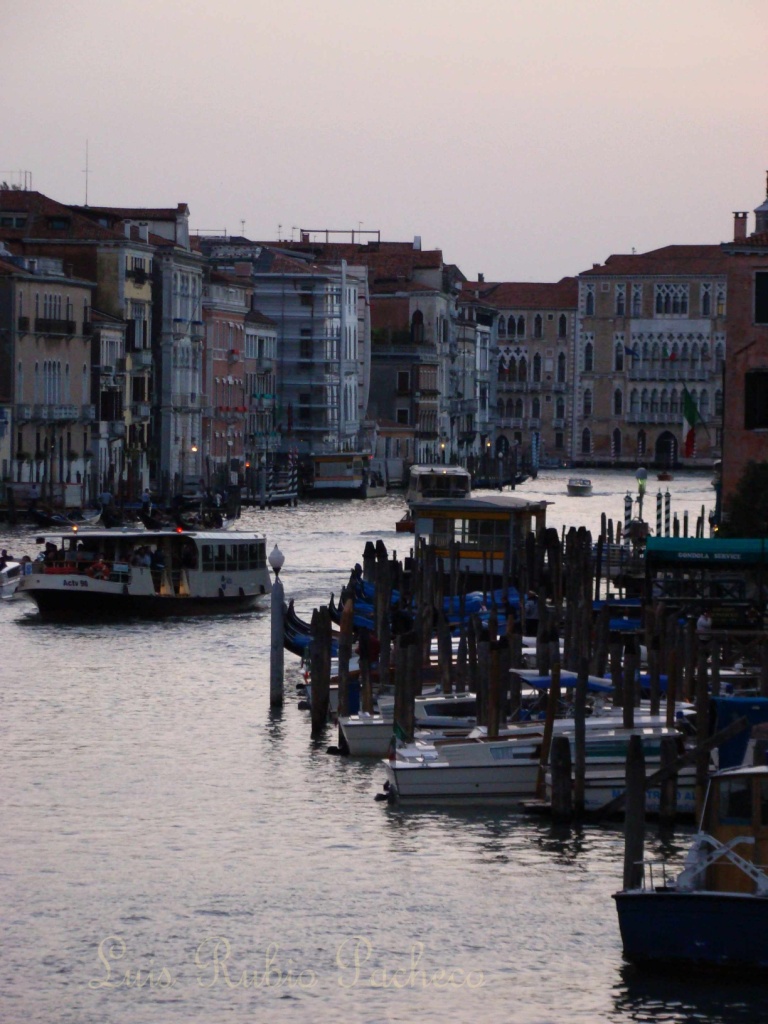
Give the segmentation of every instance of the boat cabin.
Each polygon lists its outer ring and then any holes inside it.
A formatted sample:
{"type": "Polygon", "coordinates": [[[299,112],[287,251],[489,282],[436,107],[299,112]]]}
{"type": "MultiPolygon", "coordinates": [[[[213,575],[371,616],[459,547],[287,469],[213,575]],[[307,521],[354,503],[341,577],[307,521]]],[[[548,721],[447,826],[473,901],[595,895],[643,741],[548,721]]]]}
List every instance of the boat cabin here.
{"type": "Polygon", "coordinates": [[[446,498],[462,499],[471,496],[471,474],[461,466],[425,465],[415,465],[410,467],[405,501],[410,505],[418,501],[446,498]]]}
{"type": "Polygon", "coordinates": [[[313,497],[366,497],[370,455],[357,452],[339,452],[330,454],[317,454],[311,457],[311,473],[308,494],[313,497]]]}
{"type": "Polygon", "coordinates": [[[448,567],[453,557],[457,560],[457,571],[469,573],[470,581],[507,574],[512,578],[516,574],[519,554],[523,550],[527,534],[545,529],[547,500],[533,501],[505,495],[493,495],[482,498],[444,499],[417,501],[412,506],[417,558],[422,539],[448,567]]]}
{"type": "MultiPolygon", "coordinates": [[[[727,844],[736,838],[745,836],[754,842],[739,843],[734,852],[750,864],[760,868],[768,863],[768,767],[761,765],[719,772],[710,779],[702,822],[702,831],[722,844],[727,844]]],[[[697,886],[711,891],[756,893],[756,878],[727,857],[720,857],[706,867],[706,878],[697,880],[697,886]]]]}

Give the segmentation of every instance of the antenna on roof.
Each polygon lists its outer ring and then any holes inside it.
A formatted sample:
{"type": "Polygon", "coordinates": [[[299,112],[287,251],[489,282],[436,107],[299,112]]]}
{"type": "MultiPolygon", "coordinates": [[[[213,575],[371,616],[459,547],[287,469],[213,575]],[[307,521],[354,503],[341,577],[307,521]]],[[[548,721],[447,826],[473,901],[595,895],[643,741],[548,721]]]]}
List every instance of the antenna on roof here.
{"type": "Polygon", "coordinates": [[[245,234],[245,223],[246,223],[245,219],[241,219],[240,224],[241,222],[241,234],[244,238],[245,234]]]}
{"type": "Polygon", "coordinates": [[[89,146],[88,139],[86,139],[85,146],[85,166],[84,170],[85,180],[85,206],[88,207],[88,187],[89,165],[89,146]]]}

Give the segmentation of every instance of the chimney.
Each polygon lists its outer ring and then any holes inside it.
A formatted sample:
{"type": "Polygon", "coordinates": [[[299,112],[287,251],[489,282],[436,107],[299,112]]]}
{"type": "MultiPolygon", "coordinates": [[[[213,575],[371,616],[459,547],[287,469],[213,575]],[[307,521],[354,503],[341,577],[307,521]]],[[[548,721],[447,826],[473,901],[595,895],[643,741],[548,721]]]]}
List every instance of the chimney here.
{"type": "Polygon", "coordinates": [[[485,281],[484,277],[484,273],[478,273],[478,283],[483,284],[485,281]]]}
{"type": "Polygon", "coordinates": [[[747,222],[748,212],[734,212],[734,233],[733,242],[741,242],[746,240],[747,236],[747,222]]]}
{"type": "Polygon", "coordinates": [[[147,244],[148,240],[149,227],[147,222],[139,222],[139,239],[147,244]]]}
{"type": "Polygon", "coordinates": [[[421,236],[414,236],[413,245],[413,249],[417,251],[421,251],[422,245],[421,236]]]}

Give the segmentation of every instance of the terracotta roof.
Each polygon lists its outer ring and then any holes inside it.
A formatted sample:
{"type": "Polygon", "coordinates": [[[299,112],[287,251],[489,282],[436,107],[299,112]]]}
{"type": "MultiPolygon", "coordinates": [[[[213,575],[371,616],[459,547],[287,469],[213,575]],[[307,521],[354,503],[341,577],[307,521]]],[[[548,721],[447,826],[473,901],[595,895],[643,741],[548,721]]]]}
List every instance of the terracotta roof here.
{"type": "Polygon", "coordinates": [[[245,316],[246,323],[262,324],[263,326],[276,327],[278,322],[257,310],[250,310],[245,316]]]}
{"type": "Polygon", "coordinates": [[[176,220],[178,214],[189,215],[189,206],[185,203],[180,203],[174,208],[127,208],[107,206],[81,206],[73,205],[69,208],[88,216],[94,214],[109,217],[115,221],[132,220],[144,221],[153,220],[176,220]]]}
{"type": "Polygon", "coordinates": [[[0,212],[27,213],[26,223],[20,228],[0,228],[0,238],[31,239],[59,239],[97,241],[125,241],[124,234],[104,227],[81,215],[73,208],[57,202],[38,192],[7,190],[0,190],[0,212]],[[55,222],[61,223],[59,227],[53,226],[55,222]]]}
{"type": "Polygon", "coordinates": [[[581,273],[579,277],[630,276],[641,276],[654,275],[677,276],[726,273],[726,265],[720,245],[671,245],[640,254],[612,254],[603,265],[597,264],[590,269],[581,273]]]}
{"type": "Polygon", "coordinates": [[[444,268],[442,251],[438,249],[430,250],[414,249],[412,242],[374,242],[363,244],[336,242],[305,242],[254,243],[310,255],[318,262],[337,262],[344,259],[351,264],[366,266],[369,271],[369,279],[372,283],[380,279],[411,279],[415,271],[444,268]]]}
{"type": "Polygon", "coordinates": [[[464,302],[471,298],[499,309],[576,309],[578,300],[578,288],[576,278],[566,277],[555,283],[509,282],[462,282],[461,301],[464,302]]]}

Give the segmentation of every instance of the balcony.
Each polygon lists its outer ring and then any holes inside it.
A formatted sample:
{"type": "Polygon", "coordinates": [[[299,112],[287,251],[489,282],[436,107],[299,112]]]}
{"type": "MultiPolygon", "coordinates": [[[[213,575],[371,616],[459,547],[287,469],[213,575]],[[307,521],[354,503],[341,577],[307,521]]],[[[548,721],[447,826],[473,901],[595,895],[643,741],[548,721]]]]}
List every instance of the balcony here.
{"type": "MultiPolygon", "coordinates": [[[[660,410],[636,410],[629,412],[626,416],[627,423],[634,424],[673,424],[680,426],[682,419],[682,411],[660,410]]],[[[706,424],[708,417],[704,415],[703,420],[706,424]]]]}
{"type": "Polygon", "coordinates": [[[18,331],[23,332],[28,332],[30,327],[30,318],[26,316],[19,316],[17,321],[17,325],[18,331]]]}
{"type": "Polygon", "coordinates": [[[131,413],[134,420],[150,420],[151,408],[149,404],[145,403],[133,403],[131,406],[131,413]]]}
{"type": "Polygon", "coordinates": [[[95,405],[91,404],[86,404],[81,406],[80,417],[81,421],[86,423],[94,421],[96,416],[95,409],[95,405]]]}
{"type": "Polygon", "coordinates": [[[528,389],[529,391],[534,392],[541,391],[542,387],[542,380],[534,380],[529,382],[528,389]]]}
{"type": "Polygon", "coordinates": [[[76,421],[78,418],[78,407],[72,404],[51,405],[48,420],[55,422],[65,422],[76,421]]]}
{"type": "Polygon", "coordinates": [[[82,336],[91,336],[93,332],[93,323],[90,321],[83,321],[82,326],[82,336]]]}
{"type": "Polygon", "coordinates": [[[565,429],[565,419],[561,417],[557,417],[552,420],[552,425],[554,429],[565,429]]]}
{"type": "Polygon", "coordinates": [[[38,404],[34,406],[32,418],[39,421],[48,421],[50,417],[50,407],[46,404],[38,404]]]}
{"type": "Polygon", "coordinates": [[[151,368],[152,364],[152,353],[150,349],[139,349],[129,353],[131,360],[133,370],[142,370],[151,368]]]}
{"type": "Polygon", "coordinates": [[[541,419],[537,417],[532,417],[527,420],[527,425],[529,429],[536,430],[540,429],[541,425],[541,419]]]}
{"type": "Polygon", "coordinates": [[[126,434],[126,423],[122,420],[109,421],[109,436],[112,438],[123,438],[126,434]]]}
{"type": "Polygon", "coordinates": [[[33,406],[29,404],[21,404],[16,406],[16,416],[19,421],[29,421],[33,419],[33,406]]]}
{"type": "Polygon", "coordinates": [[[712,369],[702,366],[693,367],[674,361],[669,361],[661,366],[654,366],[646,364],[632,367],[628,370],[628,376],[630,381],[658,381],[665,382],[707,380],[718,372],[713,362],[712,369]]]}
{"type": "Polygon", "coordinates": [[[43,318],[35,318],[35,332],[38,333],[52,335],[74,335],[76,331],[76,323],[70,320],[43,318]]]}
{"type": "Polygon", "coordinates": [[[558,392],[564,392],[566,389],[566,382],[562,381],[555,381],[552,385],[553,391],[558,392]]]}
{"type": "Polygon", "coordinates": [[[140,287],[146,284],[148,279],[148,275],[146,270],[142,268],[133,268],[126,271],[126,277],[133,280],[136,286],[140,287]]]}
{"type": "Polygon", "coordinates": [[[241,353],[239,349],[233,349],[228,351],[227,356],[228,362],[233,363],[237,363],[241,361],[241,353]]]}

